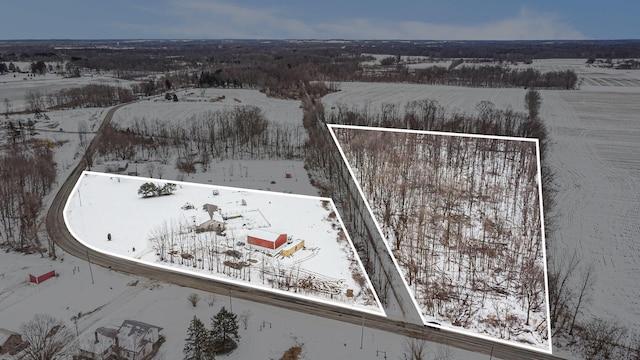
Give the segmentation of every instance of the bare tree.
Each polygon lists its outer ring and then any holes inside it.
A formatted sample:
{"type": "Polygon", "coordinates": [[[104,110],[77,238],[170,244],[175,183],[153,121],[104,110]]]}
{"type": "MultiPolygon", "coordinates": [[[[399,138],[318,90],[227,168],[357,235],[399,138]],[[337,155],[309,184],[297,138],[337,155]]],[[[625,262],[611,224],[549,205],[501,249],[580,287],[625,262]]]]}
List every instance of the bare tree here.
{"type": "Polygon", "coordinates": [[[538,118],[540,106],[542,101],[539,92],[531,88],[525,96],[525,106],[529,114],[529,119],[534,120],[538,118]]]}
{"type": "Polygon", "coordinates": [[[44,101],[44,97],[40,90],[35,89],[31,89],[26,91],[25,98],[28,105],[28,109],[33,112],[37,112],[42,111],[45,109],[44,101]]]}
{"type": "Polygon", "coordinates": [[[196,307],[198,302],[199,302],[200,298],[200,296],[196,293],[191,293],[188,297],[189,302],[194,306],[192,307],[196,307]]]}
{"type": "Polygon", "coordinates": [[[79,139],[79,149],[81,153],[82,159],[84,163],[87,167],[89,171],[93,165],[93,153],[89,152],[90,143],[87,139],[87,135],[88,129],[87,123],[83,120],[78,122],[78,130],[77,128],[79,139]]]}
{"type": "Polygon", "coordinates": [[[8,98],[4,98],[5,110],[5,115],[7,118],[10,112],[11,114],[12,110],[12,106],[11,102],[8,98]]]}
{"type": "Polygon", "coordinates": [[[579,294],[572,317],[571,324],[569,330],[569,335],[572,335],[574,329],[577,316],[580,312],[583,302],[589,303],[591,299],[589,293],[595,282],[595,274],[593,265],[592,264],[587,267],[587,270],[583,273],[581,285],[579,294]]]}
{"type": "Polygon", "coordinates": [[[435,353],[434,360],[452,360],[454,356],[454,351],[448,346],[446,346],[438,345],[436,355],[435,353]]]}
{"type": "Polygon", "coordinates": [[[405,339],[404,344],[404,351],[405,359],[410,360],[427,360],[427,353],[428,349],[426,341],[421,339],[410,338],[412,339],[405,339]]]}
{"type": "Polygon", "coordinates": [[[85,149],[86,147],[86,134],[88,130],[88,128],[87,124],[84,120],[80,120],[82,121],[79,121],[77,126],[78,128],[78,132],[80,144],[80,148],[85,149]]]}
{"type": "Polygon", "coordinates": [[[154,173],[156,170],[156,166],[154,163],[150,162],[145,165],[145,170],[150,178],[152,178],[154,173]]]}
{"type": "Polygon", "coordinates": [[[29,343],[28,347],[24,351],[26,360],[52,360],[61,359],[65,356],[63,350],[73,339],[72,333],[65,325],[62,321],[58,320],[47,314],[36,314],[31,321],[25,323],[20,327],[20,331],[25,341],[29,343]]]}
{"type": "Polygon", "coordinates": [[[245,330],[247,330],[248,325],[248,321],[252,314],[253,313],[249,310],[245,310],[239,315],[239,319],[243,325],[245,330]]]}
{"type": "Polygon", "coordinates": [[[613,321],[599,319],[595,319],[585,325],[581,335],[583,347],[583,354],[586,359],[604,359],[621,358],[614,353],[619,349],[621,341],[625,336],[627,329],[613,321]]]}
{"type": "Polygon", "coordinates": [[[216,299],[216,296],[213,294],[209,294],[207,303],[209,307],[213,307],[215,303],[216,299]]]}

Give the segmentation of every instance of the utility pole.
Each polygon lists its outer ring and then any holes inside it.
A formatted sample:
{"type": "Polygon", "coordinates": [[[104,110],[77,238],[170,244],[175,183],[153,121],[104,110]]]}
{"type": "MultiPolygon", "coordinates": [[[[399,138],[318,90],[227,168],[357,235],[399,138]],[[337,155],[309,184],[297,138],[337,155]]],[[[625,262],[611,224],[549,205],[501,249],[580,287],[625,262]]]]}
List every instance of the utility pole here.
{"type": "Polygon", "coordinates": [[[92,282],[93,285],[94,283],[94,278],[92,272],[91,264],[89,255],[88,248],[86,251],[87,259],[89,266],[92,282]]]}
{"type": "Polygon", "coordinates": [[[363,349],[363,341],[364,325],[364,315],[362,316],[362,320],[361,337],[361,344],[360,349],[363,349]]]}
{"type": "Polygon", "coordinates": [[[79,334],[77,322],[77,316],[73,316],[72,319],[74,321],[76,332],[76,337],[79,337],[79,334]]]}

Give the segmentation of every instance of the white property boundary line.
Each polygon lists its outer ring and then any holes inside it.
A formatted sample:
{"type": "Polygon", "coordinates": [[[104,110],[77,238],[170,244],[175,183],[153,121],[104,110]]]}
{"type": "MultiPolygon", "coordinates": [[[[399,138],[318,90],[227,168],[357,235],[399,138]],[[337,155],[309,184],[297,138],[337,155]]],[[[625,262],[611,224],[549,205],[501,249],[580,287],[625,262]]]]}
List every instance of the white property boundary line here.
{"type": "Polygon", "coordinates": [[[331,198],[294,194],[290,194],[275,192],[242,188],[175,181],[167,179],[156,179],[143,177],[103,173],[84,170],[68,197],[63,212],[63,217],[67,228],[73,237],[84,246],[95,251],[111,256],[127,260],[138,262],[142,264],[154,266],[159,268],[190,275],[246,287],[258,290],[280,294],[348,309],[364,313],[387,317],[386,313],[373,286],[340,216],[331,198]],[[213,276],[181,269],[177,267],[166,266],[155,262],[151,262],[129,257],[116,253],[109,252],[86,243],[77,235],[69,225],[67,214],[71,201],[83,180],[86,175],[93,175],[109,177],[117,177],[134,180],[142,182],[147,181],[151,181],[167,183],[172,183],[183,186],[189,186],[202,187],[212,189],[217,189],[221,188],[225,189],[258,193],[273,196],[280,196],[297,198],[310,199],[329,202],[347,238],[349,244],[364,276],[374,296],[379,312],[349,305],[341,302],[315,298],[282,290],[265,287],[241,281],[213,276]]]}
{"type": "MultiPolygon", "coordinates": [[[[418,304],[415,296],[410,289],[395,256],[394,256],[366,197],[365,197],[361,187],[345,155],[342,147],[338,141],[333,129],[365,130],[370,131],[379,131],[401,133],[426,134],[428,135],[491,139],[532,142],[535,143],[536,148],[537,168],[537,177],[539,197],[539,207],[542,236],[542,248],[544,267],[544,271],[546,307],[547,318],[546,319],[549,349],[547,350],[522,344],[514,341],[509,341],[492,337],[475,332],[461,330],[453,327],[442,327],[449,331],[497,342],[511,346],[552,354],[552,345],[550,321],[549,295],[548,284],[548,274],[545,242],[546,244],[543,210],[543,205],[541,171],[539,140],[532,138],[509,137],[505,136],[473,134],[399,129],[349,125],[327,124],[329,130],[333,139],[337,146],[339,151],[360,194],[363,199],[371,217],[375,224],[376,228],[384,242],[386,248],[408,292],[415,307],[420,315],[424,325],[427,325],[427,321],[418,304]]],[[[430,324],[428,326],[438,327],[430,324]]]]}

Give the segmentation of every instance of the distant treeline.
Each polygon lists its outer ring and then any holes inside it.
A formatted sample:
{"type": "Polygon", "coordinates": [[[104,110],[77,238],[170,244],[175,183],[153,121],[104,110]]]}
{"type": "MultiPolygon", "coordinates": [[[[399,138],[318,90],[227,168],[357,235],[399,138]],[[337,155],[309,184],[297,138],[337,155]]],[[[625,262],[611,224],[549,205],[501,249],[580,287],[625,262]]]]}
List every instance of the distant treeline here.
{"type": "Polygon", "coordinates": [[[575,89],[578,79],[576,74],[572,70],[547,72],[543,73],[537,70],[531,69],[516,69],[501,67],[503,66],[483,66],[479,67],[465,66],[449,70],[443,67],[434,67],[423,69],[416,69],[414,75],[414,81],[420,83],[463,86],[482,87],[531,87],[549,89],[575,89]]]}
{"type": "MultiPolygon", "coordinates": [[[[529,62],[533,59],[548,57],[595,58],[633,58],[633,54],[640,56],[640,42],[577,42],[559,43],[523,42],[410,42],[353,41],[342,43],[294,41],[271,41],[267,43],[259,41],[191,41],[180,43],[159,40],[133,43],[102,42],[98,41],[36,42],[11,46],[11,42],[0,51],[0,62],[20,61],[39,62],[66,62],[67,73],[78,75],[85,72],[106,74],[126,79],[139,79],[162,72],[171,85],[171,89],[196,86],[207,87],[236,87],[258,89],[270,96],[298,99],[302,97],[300,84],[312,81],[390,81],[482,87],[518,87],[531,86],[541,88],[568,89],[575,87],[576,77],[572,72],[559,72],[541,73],[535,70],[522,70],[492,65],[475,67],[457,66],[450,68],[410,69],[404,66],[391,66],[370,70],[361,66],[367,53],[388,54],[396,58],[403,56],[424,56],[434,59],[481,59],[490,62],[529,62]],[[54,47],[66,45],[64,52],[54,47]],[[576,53],[576,46],[582,52],[576,53]]],[[[155,94],[169,86],[147,79],[133,93],[155,94]]]]}
{"type": "Polygon", "coordinates": [[[48,109],[61,109],[112,106],[121,103],[129,102],[134,100],[133,93],[131,89],[100,84],[91,84],[80,87],[63,89],[55,92],[46,93],[39,90],[31,90],[26,92],[26,99],[29,111],[42,111],[48,109]]]}

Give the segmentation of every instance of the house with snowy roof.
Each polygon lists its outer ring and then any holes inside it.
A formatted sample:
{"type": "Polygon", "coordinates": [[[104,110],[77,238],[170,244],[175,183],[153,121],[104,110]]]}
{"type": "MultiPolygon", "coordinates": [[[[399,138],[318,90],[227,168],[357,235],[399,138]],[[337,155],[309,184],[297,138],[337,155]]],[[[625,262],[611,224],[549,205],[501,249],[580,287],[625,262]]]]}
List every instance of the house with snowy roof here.
{"type": "Polygon", "coordinates": [[[99,327],[94,333],[94,337],[80,346],[79,359],[107,359],[120,358],[134,360],[147,359],[153,352],[154,345],[162,336],[162,328],[157,326],[134,320],[125,320],[119,328],[99,327]]]}
{"type": "Polygon", "coordinates": [[[20,334],[9,330],[0,328],[0,355],[9,353],[8,354],[12,355],[16,353],[22,349],[21,345],[23,344],[22,338],[20,334]]]}

